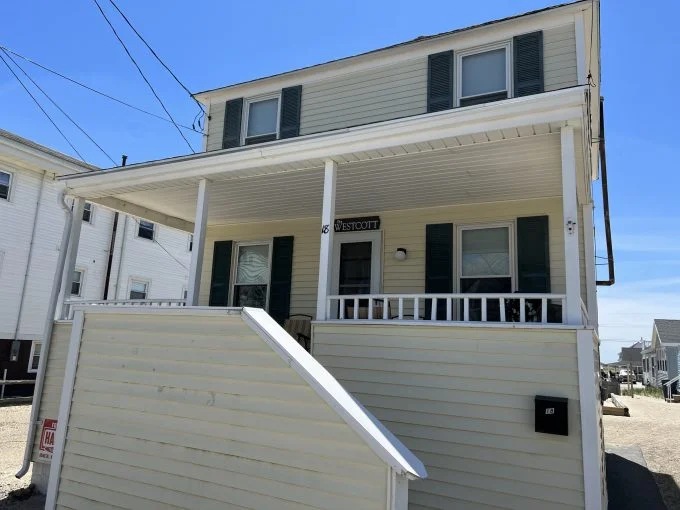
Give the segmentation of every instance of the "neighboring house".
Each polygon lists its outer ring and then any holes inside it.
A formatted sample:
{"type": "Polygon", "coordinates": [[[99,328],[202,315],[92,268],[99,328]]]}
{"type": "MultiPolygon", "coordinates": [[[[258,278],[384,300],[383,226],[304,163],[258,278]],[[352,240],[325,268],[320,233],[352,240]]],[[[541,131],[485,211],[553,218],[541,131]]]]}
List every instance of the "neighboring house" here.
{"type": "MultiPolygon", "coordinates": [[[[0,380],[6,372],[7,379],[34,379],[37,371],[45,320],[64,222],[64,212],[59,203],[59,194],[64,185],[56,181],[54,177],[94,170],[97,168],[0,129],[0,380]]],[[[138,218],[119,214],[105,207],[88,202],[84,206],[81,236],[69,299],[90,301],[106,299],[151,298],[182,299],[185,291],[190,260],[189,243],[190,235],[165,226],[151,224],[138,218]],[[116,236],[112,258],[109,257],[115,222],[116,236]]],[[[6,387],[5,396],[33,394],[33,385],[6,387]]]]}
{"type": "MultiPolygon", "coordinates": [[[[233,438],[255,434],[249,424],[277,423],[274,410],[301,404],[291,401],[273,367],[261,382],[264,357],[252,352],[225,328],[223,338],[239,356],[206,357],[216,346],[214,317],[242,307],[261,308],[280,324],[301,313],[311,317],[311,355],[424,463],[430,477],[409,483],[409,508],[605,509],[607,504],[602,444],[592,181],[605,171],[599,65],[599,2],[581,1],[469,28],[417,39],[356,56],[196,94],[209,111],[204,153],[63,177],[79,208],[86,199],[194,233],[187,307],[170,311],[143,307],[86,307],[61,325],[49,351],[45,389],[30,424],[66,420],[52,461],[41,456],[33,427],[27,448],[35,483],[43,490],[51,467],[61,475],[49,481],[51,497],[105,504],[115,498],[148,497],[147,507],[162,505],[164,488],[188,491],[237,484],[258,454],[251,449],[230,475],[210,478],[210,471],[171,465],[169,456],[191,451],[191,465],[220,464],[240,446],[231,442],[202,442],[202,453],[193,452],[207,427],[237,426],[233,438]],[[256,415],[241,419],[243,393],[262,396],[256,415]],[[221,385],[209,380],[238,363],[243,377],[221,385]],[[116,443],[143,446],[135,460],[118,456],[116,443]],[[82,391],[83,379],[111,397],[97,400],[82,391]],[[123,322],[132,336],[106,344],[123,322]],[[216,424],[211,410],[202,411],[207,402],[222,410],[216,424]],[[158,318],[172,332],[157,335],[158,318]],[[76,437],[83,456],[73,452],[76,437]]],[[[296,415],[277,445],[316,445],[331,455],[344,447],[317,429],[314,415],[296,415]]],[[[295,483],[309,484],[319,473],[296,471],[295,483]]],[[[286,508],[299,508],[305,503],[286,490],[286,508]]],[[[247,322],[255,331],[266,331],[262,313],[247,322]]],[[[283,481],[272,471],[255,469],[260,479],[283,481]]],[[[249,498],[238,506],[270,509],[249,498]]],[[[72,253],[80,242],[76,234],[69,241],[72,253]]],[[[69,278],[74,261],[68,260],[63,273],[69,278]]]]}
{"type": "MultiPolygon", "coordinates": [[[[680,320],[654,319],[652,338],[650,346],[642,350],[643,374],[644,384],[659,387],[666,381],[676,378],[680,373],[679,369],[680,339],[680,320]]],[[[672,386],[676,391],[677,383],[672,386]]]]}
{"type": "Polygon", "coordinates": [[[627,369],[630,366],[638,379],[637,380],[639,383],[641,381],[640,377],[642,376],[642,351],[646,346],[644,341],[642,340],[636,342],[629,347],[623,347],[619,354],[619,359],[617,365],[618,367],[627,369]]]}

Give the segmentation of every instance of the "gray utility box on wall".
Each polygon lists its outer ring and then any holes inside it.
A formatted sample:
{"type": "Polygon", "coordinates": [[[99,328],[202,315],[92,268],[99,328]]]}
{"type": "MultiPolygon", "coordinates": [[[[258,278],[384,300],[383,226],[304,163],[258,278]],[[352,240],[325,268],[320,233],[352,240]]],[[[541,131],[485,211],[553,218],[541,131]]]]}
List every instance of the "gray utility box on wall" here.
{"type": "Polygon", "coordinates": [[[540,396],[535,396],[535,432],[568,436],[568,399],[560,397],[540,396]]]}

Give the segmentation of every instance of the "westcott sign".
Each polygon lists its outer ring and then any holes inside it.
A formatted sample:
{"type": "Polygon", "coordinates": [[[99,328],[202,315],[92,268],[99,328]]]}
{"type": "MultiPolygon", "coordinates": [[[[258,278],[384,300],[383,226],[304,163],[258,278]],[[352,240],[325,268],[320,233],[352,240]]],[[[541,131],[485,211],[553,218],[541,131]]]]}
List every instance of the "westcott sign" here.
{"type": "Polygon", "coordinates": [[[380,216],[372,216],[370,217],[361,217],[355,218],[335,219],[334,230],[336,233],[343,232],[352,232],[378,230],[380,227],[380,216]]]}

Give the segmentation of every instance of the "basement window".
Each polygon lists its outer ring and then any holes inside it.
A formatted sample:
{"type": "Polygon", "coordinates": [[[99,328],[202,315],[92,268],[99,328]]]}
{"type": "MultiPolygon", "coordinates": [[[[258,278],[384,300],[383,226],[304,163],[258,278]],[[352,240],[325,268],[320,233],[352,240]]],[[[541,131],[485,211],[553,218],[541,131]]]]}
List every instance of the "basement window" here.
{"type": "Polygon", "coordinates": [[[262,96],[246,100],[244,111],[244,145],[248,145],[276,140],[278,138],[279,116],[279,94],[274,95],[262,96]]]}
{"type": "Polygon", "coordinates": [[[139,220],[138,237],[154,241],[155,228],[155,224],[151,222],[144,220],[139,220]]]}
{"type": "Polygon", "coordinates": [[[457,54],[458,100],[458,106],[467,106],[506,99],[510,97],[511,83],[510,42],[494,45],[457,54]]]}
{"type": "Polygon", "coordinates": [[[9,200],[10,191],[12,178],[12,174],[8,172],[0,171],[0,199],[9,200]]]}
{"type": "Polygon", "coordinates": [[[29,373],[37,373],[38,370],[42,343],[33,341],[32,343],[28,366],[27,371],[29,373]]]}

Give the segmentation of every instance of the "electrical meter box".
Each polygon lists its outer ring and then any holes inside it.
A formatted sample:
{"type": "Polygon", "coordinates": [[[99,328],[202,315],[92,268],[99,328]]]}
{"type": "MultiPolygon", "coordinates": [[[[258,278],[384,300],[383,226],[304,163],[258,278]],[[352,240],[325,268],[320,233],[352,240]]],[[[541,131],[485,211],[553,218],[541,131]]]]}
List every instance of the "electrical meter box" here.
{"type": "Polygon", "coordinates": [[[568,399],[560,397],[540,396],[535,396],[535,431],[542,433],[552,434],[568,436],[568,399]]]}

